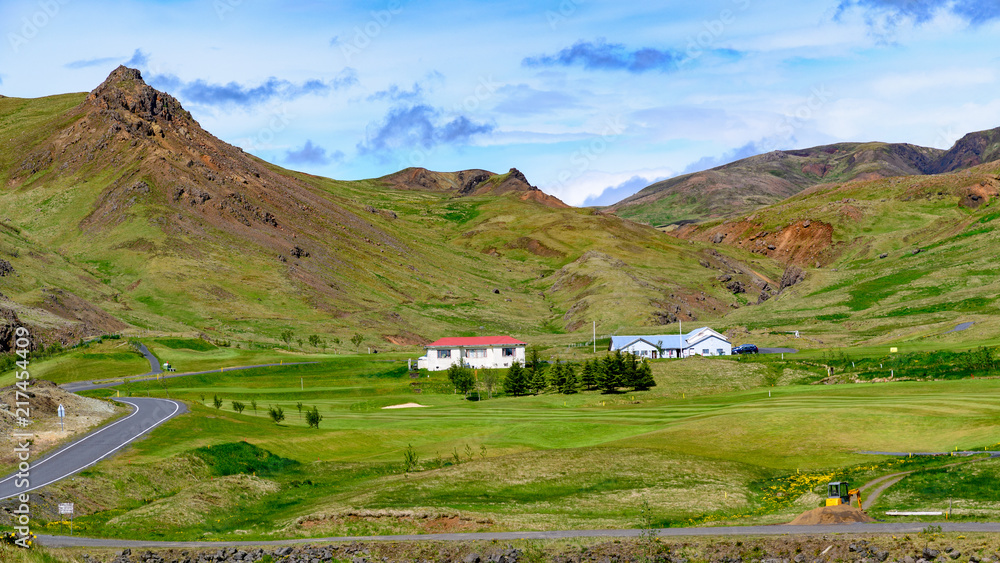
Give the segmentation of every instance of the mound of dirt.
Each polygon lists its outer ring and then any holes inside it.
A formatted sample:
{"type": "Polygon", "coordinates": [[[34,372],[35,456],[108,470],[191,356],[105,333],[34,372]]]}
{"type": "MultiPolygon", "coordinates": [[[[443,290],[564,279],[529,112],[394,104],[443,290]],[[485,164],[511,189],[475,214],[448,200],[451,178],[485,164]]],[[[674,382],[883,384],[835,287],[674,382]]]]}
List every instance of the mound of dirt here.
{"type": "MultiPolygon", "coordinates": [[[[113,416],[118,409],[110,402],[78,396],[63,390],[50,381],[34,380],[26,392],[18,397],[15,386],[0,388],[0,434],[10,436],[15,429],[19,432],[33,434],[33,451],[40,452],[63,440],[76,434],[84,432],[113,416]],[[17,401],[28,402],[31,424],[24,429],[17,425],[17,401]],[[57,413],[60,403],[65,409],[64,430],[60,425],[57,413]]],[[[0,453],[0,464],[11,463],[15,461],[13,448],[4,448],[0,453]]]]}
{"type": "Polygon", "coordinates": [[[864,522],[873,522],[874,520],[858,508],[850,505],[839,505],[837,506],[827,506],[821,507],[804,512],[792,521],[790,525],[811,525],[844,524],[864,522]]]}

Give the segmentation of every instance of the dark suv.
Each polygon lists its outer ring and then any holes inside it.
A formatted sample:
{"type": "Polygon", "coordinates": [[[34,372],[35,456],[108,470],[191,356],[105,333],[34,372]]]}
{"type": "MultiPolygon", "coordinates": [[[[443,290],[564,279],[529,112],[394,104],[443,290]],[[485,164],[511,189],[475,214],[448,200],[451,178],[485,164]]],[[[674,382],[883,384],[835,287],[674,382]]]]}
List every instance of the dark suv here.
{"type": "Polygon", "coordinates": [[[732,354],[755,354],[759,353],[758,346],[751,344],[743,344],[732,349],[732,354]]]}

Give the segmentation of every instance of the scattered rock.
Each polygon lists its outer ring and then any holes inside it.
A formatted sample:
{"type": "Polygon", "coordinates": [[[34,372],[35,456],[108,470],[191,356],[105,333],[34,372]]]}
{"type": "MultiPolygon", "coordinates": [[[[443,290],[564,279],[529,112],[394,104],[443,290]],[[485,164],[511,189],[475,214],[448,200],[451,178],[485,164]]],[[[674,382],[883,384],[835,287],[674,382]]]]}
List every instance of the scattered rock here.
{"type": "Polygon", "coordinates": [[[7,261],[3,259],[0,259],[0,277],[4,277],[8,275],[11,275],[15,273],[13,266],[7,261]]]}
{"type": "Polygon", "coordinates": [[[914,249],[912,252],[913,256],[914,255],[918,254],[924,251],[923,250],[922,248],[917,248],[919,249],[914,249]]]}
{"type": "Polygon", "coordinates": [[[733,280],[725,286],[734,294],[745,293],[746,289],[743,283],[737,280],[733,280]]]}
{"type": "Polygon", "coordinates": [[[712,243],[717,244],[721,243],[725,239],[727,235],[724,233],[717,233],[711,238],[712,243]]]}
{"type": "Polygon", "coordinates": [[[721,282],[727,282],[731,280],[732,276],[727,274],[723,274],[719,276],[718,275],[717,280],[721,282]]]}
{"type": "Polygon", "coordinates": [[[776,246],[772,244],[768,244],[767,247],[770,250],[775,250],[776,248],[776,246]]]}
{"type": "Polygon", "coordinates": [[[787,288],[795,285],[805,280],[806,276],[806,272],[797,266],[792,265],[787,267],[781,278],[779,291],[782,291],[787,288]]]}
{"type": "Polygon", "coordinates": [[[937,558],[940,554],[939,550],[932,549],[928,547],[924,547],[922,554],[924,559],[931,560],[937,558]]]}
{"type": "Polygon", "coordinates": [[[494,289],[493,292],[495,294],[500,294],[500,290],[498,289],[494,289]]]}
{"type": "Polygon", "coordinates": [[[811,221],[809,220],[807,220],[803,222],[803,228],[809,228],[811,221]]]}
{"type": "Polygon", "coordinates": [[[889,253],[883,253],[879,255],[879,259],[883,259],[887,258],[888,254],[889,253]]]}
{"type": "Polygon", "coordinates": [[[310,253],[307,251],[296,245],[292,250],[291,253],[295,258],[309,257],[310,253]]]}

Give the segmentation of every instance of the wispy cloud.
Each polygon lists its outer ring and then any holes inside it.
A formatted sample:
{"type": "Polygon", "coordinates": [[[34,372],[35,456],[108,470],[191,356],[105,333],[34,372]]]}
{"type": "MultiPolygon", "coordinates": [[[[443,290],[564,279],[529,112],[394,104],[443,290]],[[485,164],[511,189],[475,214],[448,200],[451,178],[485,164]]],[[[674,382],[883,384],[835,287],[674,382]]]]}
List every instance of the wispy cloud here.
{"type": "Polygon", "coordinates": [[[473,136],[490,133],[495,129],[495,125],[490,123],[478,123],[463,115],[449,119],[443,117],[441,110],[425,104],[407,106],[399,106],[391,109],[383,121],[376,126],[366,141],[358,144],[358,149],[361,154],[383,152],[402,148],[421,147],[426,149],[442,144],[451,144],[468,142],[473,136]]]}
{"type": "Polygon", "coordinates": [[[201,79],[190,82],[185,82],[172,75],[157,75],[150,78],[150,83],[157,87],[175,92],[185,101],[206,106],[254,106],[274,100],[292,100],[308,95],[321,95],[357,84],[357,74],[352,68],[346,68],[335,78],[328,80],[311,79],[298,84],[285,80],[272,77],[262,84],[252,87],[233,82],[225,84],[213,84],[201,79]]]}
{"type": "Polygon", "coordinates": [[[749,142],[742,146],[731,150],[718,157],[709,156],[703,157],[687,166],[682,173],[686,174],[710,169],[766,152],[766,150],[760,147],[757,142],[749,142]]]}
{"type": "Polygon", "coordinates": [[[622,44],[608,43],[602,38],[595,41],[579,41],[570,47],[565,48],[555,55],[543,55],[522,59],[522,65],[529,67],[578,66],[591,70],[623,70],[633,73],[642,73],[656,70],[663,72],[676,70],[678,62],[685,57],[682,53],[671,50],[662,50],[650,47],[643,47],[636,49],[630,49],[622,44]]]}
{"type": "Polygon", "coordinates": [[[345,154],[341,151],[335,151],[328,154],[326,149],[318,145],[313,144],[312,140],[307,140],[304,146],[299,149],[287,151],[285,161],[294,164],[315,164],[324,165],[343,161],[345,154]]]}
{"type": "Polygon", "coordinates": [[[587,207],[592,206],[605,206],[614,204],[636,193],[646,187],[667,178],[660,176],[661,177],[647,178],[639,175],[635,175],[625,181],[615,186],[609,186],[600,193],[595,195],[589,195],[581,206],[587,207]]]}
{"type": "Polygon", "coordinates": [[[74,70],[99,66],[106,66],[119,63],[123,60],[119,57],[104,57],[102,58],[97,58],[78,60],[70,62],[64,65],[64,68],[74,70]]]}
{"type": "Polygon", "coordinates": [[[137,48],[129,59],[125,60],[125,57],[106,57],[77,60],[63,65],[65,68],[73,70],[101,66],[107,66],[119,64],[134,68],[145,69],[148,64],[148,55],[137,48]]]}
{"type": "Polygon", "coordinates": [[[382,100],[401,101],[407,101],[421,98],[423,94],[423,90],[419,83],[414,83],[412,89],[408,90],[402,89],[398,85],[394,84],[387,89],[378,91],[368,97],[366,101],[378,101],[382,100]]]}
{"type": "Polygon", "coordinates": [[[130,59],[124,63],[125,66],[142,69],[147,68],[149,60],[149,55],[137,48],[130,59]]]}
{"type": "Polygon", "coordinates": [[[503,86],[497,90],[498,94],[504,96],[504,100],[497,104],[494,109],[501,113],[516,115],[526,115],[543,114],[562,109],[568,109],[580,107],[577,98],[567,93],[556,91],[544,91],[535,89],[525,84],[503,86]]]}
{"type": "Polygon", "coordinates": [[[878,33],[890,32],[901,24],[908,21],[919,25],[930,21],[940,14],[950,14],[976,26],[1000,19],[1000,3],[996,0],[841,0],[836,11],[836,18],[840,18],[847,11],[857,9],[864,11],[867,24],[878,33]]]}

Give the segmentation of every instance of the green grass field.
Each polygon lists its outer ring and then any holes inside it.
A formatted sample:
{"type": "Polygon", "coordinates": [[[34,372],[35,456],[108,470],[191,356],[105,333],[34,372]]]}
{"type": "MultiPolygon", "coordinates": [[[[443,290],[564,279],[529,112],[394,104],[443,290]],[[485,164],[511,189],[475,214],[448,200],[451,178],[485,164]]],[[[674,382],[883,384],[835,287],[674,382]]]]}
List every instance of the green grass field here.
{"type": "MultiPolygon", "coordinates": [[[[442,531],[458,524],[462,531],[637,526],[639,506],[648,502],[660,526],[785,521],[819,504],[826,481],[846,477],[857,483],[898,470],[903,460],[861,455],[860,450],[911,451],[978,449],[1000,442],[996,418],[1000,408],[1000,379],[981,379],[824,386],[798,384],[817,378],[811,361],[704,359],[655,362],[658,386],[647,392],[555,394],[475,401],[451,393],[443,372],[409,378],[404,360],[355,356],[327,360],[319,364],[216,373],[120,387],[125,393],[180,398],[191,404],[192,413],[168,422],[122,455],[81,475],[71,489],[87,512],[76,519],[79,531],[93,535],[158,538],[257,538],[442,531]],[[242,473],[216,471],[202,448],[219,448],[248,463],[242,473]],[[319,429],[308,428],[296,407],[301,402],[305,410],[315,406],[323,416],[319,429]],[[417,470],[403,472],[403,456],[409,446],[417,454],[417,470]],[[258,448],[288,461],[257,466],[258,448]],[[266,411],[280,405],[287,419],[273,424],[266,411]],[[413,401],[425,408],[382,409],[413,401]],[[233,411],[233,400],[247,404],[241,415],[233,411]]],[[[914,468],[941,465],[941,460],[919,460],[914,468]]],[[[67,483],[52,487],[70,495],[67,483]]]]}

